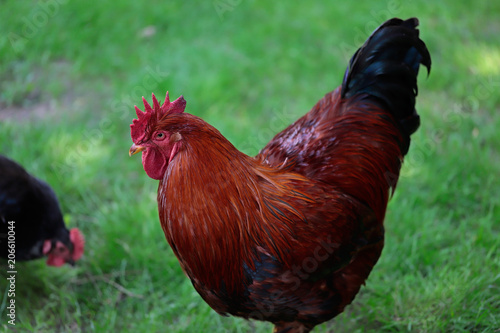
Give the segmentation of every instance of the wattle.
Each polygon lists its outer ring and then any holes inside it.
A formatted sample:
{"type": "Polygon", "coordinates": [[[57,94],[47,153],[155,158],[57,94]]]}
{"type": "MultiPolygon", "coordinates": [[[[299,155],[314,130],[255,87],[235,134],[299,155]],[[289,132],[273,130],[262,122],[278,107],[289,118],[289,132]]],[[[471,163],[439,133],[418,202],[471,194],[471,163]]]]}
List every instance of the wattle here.
{"type": "Polygon", "coordinates": [[[168,163],[168,162],[164,155],[153,149],[149,148],[142,152],[142,163],[145,171],[150,178],[154,179],[159,180],[163,179],[168,163]]]}

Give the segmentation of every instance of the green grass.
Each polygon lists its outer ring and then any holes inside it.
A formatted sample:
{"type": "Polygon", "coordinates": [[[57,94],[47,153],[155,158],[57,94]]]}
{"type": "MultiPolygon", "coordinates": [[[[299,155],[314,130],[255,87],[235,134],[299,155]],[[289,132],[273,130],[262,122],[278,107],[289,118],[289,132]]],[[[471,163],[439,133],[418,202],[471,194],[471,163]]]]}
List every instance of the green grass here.
{"type": "MultiPolygon", "coordinates": [[[[500,113],[500,47],[498,43],[500,3],[493,1],[368,1],[320,3],[218,0],[194,4],[184,1],[100,1],[89,6],[85,1],[24,1],[4,0],[0,14],[0,152],[24,164],[29,171],[50,182],[59,196],[68,226],[81,228],[87,237],[86,254],[76,267],[50,268],[42,261],[17,264],[16,332],[270,332],[269,324],[219,316],[202,301],[182,272],[161,231],[157,215],[156,182],[147,177],[138,158],[128,158],[129,126],[134,115],[133,106],[153,92],[162,96],[168,89],[174,98],[183,93],[188,102],[187,111],[205,118],[246,154],[255,154],[271,137],[306,111],[324,94],[339,85],[349,57],[376,26],[391,17],[420,17],[422,37],[434,58],[431,76],[420,75],[418,106],[423,126],[414,136],[397,190],[389,207],[386,220],[386,246],[382,256],[362,291],[345,313],[317,328],[314,332],[498,332],[500,326],[500,172],[500,113]]],[[[6,324],[6,266],[0,266],[0,330],[14,329],[6,324]]]]}

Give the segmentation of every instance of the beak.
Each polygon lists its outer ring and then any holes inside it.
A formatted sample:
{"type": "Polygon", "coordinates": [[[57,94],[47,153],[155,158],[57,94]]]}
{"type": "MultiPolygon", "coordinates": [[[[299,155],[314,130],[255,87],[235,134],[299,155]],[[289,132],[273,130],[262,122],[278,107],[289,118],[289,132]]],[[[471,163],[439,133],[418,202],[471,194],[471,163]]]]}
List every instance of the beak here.
{"type": "Polygon", "coordinates": [[[129,156],[131,156],[142,151],[146,149],[146,147],[134,144],[133,144],[130,149],[129,152],[129,156]]]}

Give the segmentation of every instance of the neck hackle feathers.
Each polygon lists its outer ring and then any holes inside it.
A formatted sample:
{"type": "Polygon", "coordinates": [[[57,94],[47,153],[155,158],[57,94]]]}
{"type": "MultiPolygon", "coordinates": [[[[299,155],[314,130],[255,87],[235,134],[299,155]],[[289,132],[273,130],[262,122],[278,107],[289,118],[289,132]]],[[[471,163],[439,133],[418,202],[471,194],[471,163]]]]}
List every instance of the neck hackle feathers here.
{"type": "Polygon", "coordinates": [[[181,113],[185,110],[186,102],[182,95],[174,101],[170,103],[169,95],[167,91],[164,103],[160,106],[158,101],[154,94],[152,94],[153,107],[148,103],[146,99],[142,97],[145,109],[144,112],[134,105],[138,119],[134,119],[132,124],[130,125],[131,129],[131,135],[133,142],[138,143],[145,139],[146,133],[148,129],[153,127],[164,117],[169,114],[181,113]]]}

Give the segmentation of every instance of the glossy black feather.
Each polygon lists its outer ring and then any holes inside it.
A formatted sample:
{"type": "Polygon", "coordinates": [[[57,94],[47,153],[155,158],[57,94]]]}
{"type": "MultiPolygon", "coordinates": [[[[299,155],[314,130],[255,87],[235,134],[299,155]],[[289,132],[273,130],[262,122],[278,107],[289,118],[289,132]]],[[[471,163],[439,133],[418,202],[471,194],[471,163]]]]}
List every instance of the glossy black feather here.
{"type": "Polygon", "coordinates": [[[45,240],[49,239],[54,241],[59,240],[71,250],[72,246],[69,236],[69,232],[65,226],[56,195],[48,184],[28,174],[22,166],[4,156],[0,156],[0,257],[7,258],[7,244],[8,222],[15,221],[15,231],[16,261],[30,260],[43,257],[42,247],[45,240]]]}
{"type": "Polygon", "coordinates": [[[402,148],[404,155],[408,151],[410,135],[416,131],[420,124],[420,119],[415,109],[415,99],[418,92],[416,76],[420,64],[425,65],[430,73],[431,61],[430,55],[423,41],[419,39],[418,21],[415,17],[404,21],[396,18],[388,21],[375,30],[366,42],[353,56],[345,73],[342,85],[342,98],[349,98],[358,95],[379,103],[381,107],[390,111],[399,122],[400,128],[407,141],[402,148]]]}

